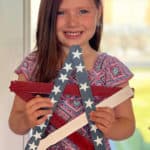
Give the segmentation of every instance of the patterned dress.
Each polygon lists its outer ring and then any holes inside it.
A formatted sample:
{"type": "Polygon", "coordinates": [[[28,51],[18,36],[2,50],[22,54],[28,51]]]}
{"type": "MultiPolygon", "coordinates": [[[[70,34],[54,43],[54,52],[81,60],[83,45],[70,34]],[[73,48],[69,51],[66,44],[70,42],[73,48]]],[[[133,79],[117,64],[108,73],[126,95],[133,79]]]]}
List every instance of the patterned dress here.
{"type": "MultiPolygon", "coordinates": [[[[91,85],[112,87],[117,86],[126,82],[130,79],[133,75],[129,69],[121,62],[116,58],[109,55],[105,53],[100,53],[97,58],[91,70],[87,70],[89,79],[91,85]]],[[[75,118],[84,112],[84,109],[81,98],[77,96],[67,95],[63,95],[63,93],[56,109],[55,113],[60,117],[67,122],[68,122],[74,118],[75,118]]],[[[34,81],[32,74],[33,71],[36,66],[37,59],[35,53],[30,53],[22,62],[19,66],[15,71],[18,74],[22,73],[25,75],[26,79],[30,81],[34,81]]],[[[65,139],[52,146],[47,149],[50,150],[80,150],[78,146],[73,143],[72,141],[67,138],[65,138],[65,139]]],[[[80,134],[85,137],[89,140],[91,140],[90,132],[89,130],[89,126],[87,125],[77,131],[80,134]]],[[[76,77],[74,72],[73,72],[69,79],[70,84],[71,83],[77,83],[76,77]]],[[[55,127],[50,124],[47,128],[47,135],[55,130],[55,127]]],[[[104,99],[103,98],[102,96],[96,96],[94,100],[95,105],[96,104],[104,99]]],[[[108,140],[109,139],[105,139],[106,146],[106,150],[110,150],[110,146],[108,140]]]]}

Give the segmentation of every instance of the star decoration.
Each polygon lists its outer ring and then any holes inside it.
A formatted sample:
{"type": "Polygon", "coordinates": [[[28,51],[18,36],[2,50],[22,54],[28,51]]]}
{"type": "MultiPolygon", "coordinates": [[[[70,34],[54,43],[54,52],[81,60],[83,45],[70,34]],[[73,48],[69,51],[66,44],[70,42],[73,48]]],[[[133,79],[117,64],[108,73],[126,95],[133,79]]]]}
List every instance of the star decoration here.
{"type": "Polygon", "coordinates": [[[78,49],[74,52],[73,53],[73,58],[80,58],[80,55],[83,53],[80,53],[78,49]]]}
{"type": "Polygon", "coordinates": [[[28,149],[32,150],[36,150],[37,146],[33,143],[28,145],[31,147],[28,149]]]}
{"type": "Polygon", "coordinates": [[[96,133],[97,128],[96,125],[92,124],[91,127],[91,131],[94,131],[96,133]]]}
{"type": "Polygon", "coordinates": [[[66,73],[64,76],[64,74],[60,74],[59,80],[61,80],[64,84],[64,81],[68,80],[66,73]]]}
{"type": "Polygon", "coordinates": [[[55,95],[59,93],[60,91],[61,93],[60,88],[60,86],[54,86],[53,90],[51,91],[55,93],[55,95]]]}
{"type": "Polygon", "coordinates": [[[81,65],[81,62],[77,67],[76,65],[77,72],[83,72],[84,67],[85,66],[81,65]]]}
{"type": "Polygon", "coordinates": [[[39,125],[36,126],[39,127],[42,131],[45,127],[46,129],[46,126],[44,122],[43,124],[39,125]]]}
{"type": "MultiPolygon", "coordinates": [[[[60,71],[59,69],[59,74],[58,78],[54,79],[54,81],[55,85],[54,85],[49,97],[54,105],[54,106],[52,109],[52,113],[48,114],[48,118],[47,119],[43,124],[36,126],[33,130],[33,134],[28,143],[25,149],[33,150],[37,150],[38,146],[38,144],[43,136],[47,126],[49,125],[49,122],[52,115],[55,110],[55,106],[59,100],[61,96],[61,92],[64,90],[66,83],[69,79],[68,77],[71,73],[72,71],[72,74],[75,68],[76,77],[78,82],[82,100],[83,100],[84,106],[87,116],[88,121],[90,126],[91,136],[95,144],[94,145],[95,149],[99,149],[102,144],[103,147],[103,138],[100,131],[98,129],[95,124],[92,123],[88,115],[90,110],[95,110],[95,106],[93,100],[93,98],[88,80],[88,75],[86,72],[86,70],[81,56],[82,54],[82,50],[77,46],[73,47],[72,47],[63,67],[60,71]]],[[[75,106],[79,106],[79,104],[75,102],[74,104],[75,106]]],[[[105,143],[104,146],[105,148],[105,143]]]]}
{"type": "Polygon", "coordinates": [[[87,108],[90,107],[91,108],[93,103],[94,102],[90,100],[92,99],[89,99],[86,101],[85,102],[87,108]]]}
{"type": "Polygon", "coordinates": [[[72,64],[70,63],[71,64],[66,63],[64,69],[67,71],[65,72],[70,72],[68,71],[72,70],[72,64]]]}
{"type": "Polygon", "coordinates": [[[52,118],[52,114],[50,114],[47,116],[48,120],[51,116],[52,118]]]}
{"type": "Polygon", "coordinates": [[[93,140],[95,141],[97,146],[100,145],[102,145],[102,141],[103,139],[98,137],[98,135],[96,139],[97,140],[93,140]]]}
{"type": "Polygon", "coordinates": [[[51,101],[53,104],[57,103],[57,102],[52,96],[51,101]]]}
{"type": "Polygon", "coordinates": [[[87,84],[88,83],[82,83],[84,84],[80,84],[80,90],[82,90],[86,91],[87,89],[88,88],[89,88],[87,84]]]}
{"type": "Polygon", "coordinates": [[[34,134],[35,139],[41,139],[41,133],[40,133],[36,131],[35,136],[34,134]]]}

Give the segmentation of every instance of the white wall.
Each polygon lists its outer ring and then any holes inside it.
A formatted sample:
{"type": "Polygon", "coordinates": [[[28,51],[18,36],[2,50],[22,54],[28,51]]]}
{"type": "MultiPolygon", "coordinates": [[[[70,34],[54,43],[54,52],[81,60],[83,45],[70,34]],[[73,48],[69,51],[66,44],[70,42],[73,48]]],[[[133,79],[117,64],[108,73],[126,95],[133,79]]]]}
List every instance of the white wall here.
{"type": "MultiPolygon", "coordinates": [[[[24,12],[24,0],[0,0],[0,149],[3,150],[11,150],[9,149],[18,150],[22,150],[23,148],[23,137],[21,136],[16,135],[11,132],[8,126],[8,118],[12,104],[13,100],[13,93],[10,93],[9,88],[10,81],[16,79],[16,75],[14,74],[14,70],[21,61],[25,52],[25,48],[27,44],[27,42],[25,42],[25,39],[28,34],[25,36],[24,32],[25,33],[27,29],[26,27],[25,29],[24,19],[25,17],[24,12]]],[[[29,0],[25,0],[26,2],[28,1],[29,3],[29,0]]]]}

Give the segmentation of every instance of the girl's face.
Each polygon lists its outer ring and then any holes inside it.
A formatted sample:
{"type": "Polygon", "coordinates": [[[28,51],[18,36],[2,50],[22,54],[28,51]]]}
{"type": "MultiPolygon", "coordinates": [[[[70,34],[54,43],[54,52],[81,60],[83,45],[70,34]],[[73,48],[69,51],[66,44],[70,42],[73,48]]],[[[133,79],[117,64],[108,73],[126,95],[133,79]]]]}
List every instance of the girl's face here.
{"type": "Polygon", "coordinates": [[[100,16],[100,8],[98,9],[95,4],[94,1],[95,0],[62,0],[62,2],[58,11],[57,16],[57,37],[59,41],[62,45],[62,47],[67,47],[67,48],[73,45],[80,45],[81,47],[85,47],[89,46],[89,41],[93,36],[95,32],[97,23],[98,23],[100,16]]]}

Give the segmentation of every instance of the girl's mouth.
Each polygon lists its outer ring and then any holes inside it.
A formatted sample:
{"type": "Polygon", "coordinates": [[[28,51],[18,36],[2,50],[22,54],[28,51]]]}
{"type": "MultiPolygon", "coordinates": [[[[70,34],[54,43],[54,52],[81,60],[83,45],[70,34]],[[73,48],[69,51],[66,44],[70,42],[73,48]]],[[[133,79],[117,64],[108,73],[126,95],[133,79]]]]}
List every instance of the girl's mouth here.
{"type": "Polygon", "coordinates": [[[82,35],[83,31],[73,31],[75,32],[69,31],[65,31],[64,33],[66,38],[73,39],[74,39],[78,38],[82,35]]]}

